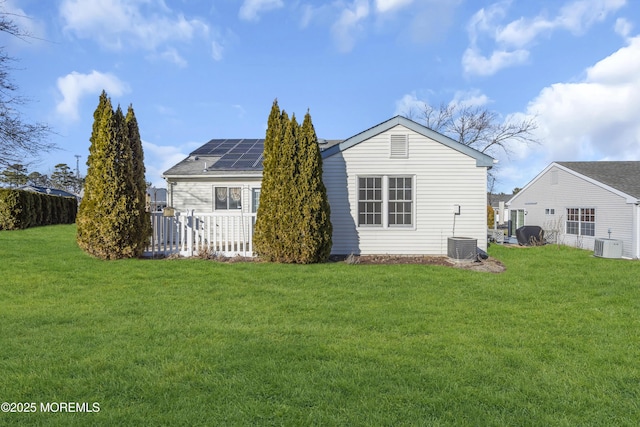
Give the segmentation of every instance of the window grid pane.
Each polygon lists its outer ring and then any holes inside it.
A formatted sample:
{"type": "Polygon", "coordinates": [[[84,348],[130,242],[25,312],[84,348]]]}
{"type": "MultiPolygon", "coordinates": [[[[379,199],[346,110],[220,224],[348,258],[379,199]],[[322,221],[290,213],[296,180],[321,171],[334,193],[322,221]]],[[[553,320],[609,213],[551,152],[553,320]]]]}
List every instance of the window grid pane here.
{"type": "Polygon", "coordinates": [[[408,177],[389,177],[389,184],[388,223],[391,226],[400,225],[405,226],[412,225],[412,178],[408,177]]]}
{"type": "Polygon", "coordinates": [[[566,233],[569,234],[587,236],[595,236],[595,208],[567,208],[567,212],[566,233]]]}
{"type": "Polygon", "coordinates": [[[382,177],[367,177],[358,179],[359,188],[358,191],[359,198],[358,203],[358,212],[359,210],[358,221],[358,225],[382,225],[382,177]]]}

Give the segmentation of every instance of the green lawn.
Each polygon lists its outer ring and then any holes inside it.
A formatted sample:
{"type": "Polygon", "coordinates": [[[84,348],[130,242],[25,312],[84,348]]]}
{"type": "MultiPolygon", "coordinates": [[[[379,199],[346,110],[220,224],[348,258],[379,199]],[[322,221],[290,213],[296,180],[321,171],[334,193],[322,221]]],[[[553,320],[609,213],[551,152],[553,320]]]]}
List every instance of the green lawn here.
{"type": "Polygon", "coordinates": [[[303,266],[256,263],[223,264],[202,260],[144,260],[100,261],[84,255],[75,244],[75,226],[53,226],[0,233],[0,402],[35,402],[38,413],[0,413],[0,425],[200,425],[373,426],[428,425],[518,426],[635,425],[640,424],[640,262],[594,258],[590,252],[554,246],[521,249],[492,246],[488,252],[508,266],[506,273],[493,274],[422,265],[349,265],[342,263],[303,266]],[[98,402],[99,413],[40,413],[40,402],[98,402]]]}

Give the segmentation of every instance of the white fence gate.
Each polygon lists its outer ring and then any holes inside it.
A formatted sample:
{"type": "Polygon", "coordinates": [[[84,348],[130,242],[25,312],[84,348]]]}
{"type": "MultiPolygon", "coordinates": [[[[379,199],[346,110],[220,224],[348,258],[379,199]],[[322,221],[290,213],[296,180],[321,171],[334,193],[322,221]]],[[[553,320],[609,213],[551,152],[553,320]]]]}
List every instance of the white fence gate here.
{"type": "Polygon", "coordinates": [[[233,213],[229,214],[211,213],[196,213],[192,212],[178,213],[174,216],[165,217],[161,212],[151,212],[152,227],[153,231],[149,246],[145,252],[145,256],[165,256],[176,254],[188,257],[195,256],[204,251],[225,256],[239,256],[254,257],[252,241],[256,215],[247,213],[233,213]]]}

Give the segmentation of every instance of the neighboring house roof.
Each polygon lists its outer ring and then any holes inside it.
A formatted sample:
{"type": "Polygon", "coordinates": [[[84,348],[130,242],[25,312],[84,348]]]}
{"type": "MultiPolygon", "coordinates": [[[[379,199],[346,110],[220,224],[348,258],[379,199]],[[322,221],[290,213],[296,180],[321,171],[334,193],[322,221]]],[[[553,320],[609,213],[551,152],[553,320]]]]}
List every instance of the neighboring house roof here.
{"type": "Polygon", "coordinates": [[[595,161],[593,162],[556,162],[557,164],[565,167],[585,176],[593,179],[633,197],[640,198],[640,161],[595,161]]]}
{"type": "Polygon", "coordinates": [[[584,179],[589,182],[618,194],[626,198],[628,202],[634,203],[640,200],[640,161],[592,161],[590,162],[554,162],[549,165],[508,202],[510,204],[531,185],[535,182],[550,169],[555,166],[584,179]]]}
{"type": "Polygon", "coordinates": [[[497,207],[499,206],[499,202],[505,202],[505,203],[513,197],[513,194],[505,194],[503,193],[499,194],[491,193],[487,193],[488,203],[489,205],[493,207],[497,207]]]}
{"type": "Polygon", "coordinates": [[[54,188],[45,187],[30,185],[20,186],[19,189],[22,190],[30,191],[57,196],[65,197],[69,197],[80,198],[77,195],[66,191],[54,188]]]}
{"type": "Polygon", "coordinates": [[[334,146],[329,148],[322,153],[323,158],[329,157],[369,139],[398,125],[401,125],[415,132],[438,142],[446,146],[476,159],[476,165],[491,168],[494,163],[494,159],[488,155],[483,153],[424,126],[411,120],[401,116],[396,116],[345,140],[334,146]]]}
{"type": "MultiPolygon", "coordinates": [[[[261,176],[263,168],[264,139],[212,139],[194,151],[186,158],[162,174],[168,177],[175,176],[185,176],[200,177],[216,175],[223,175],[250,176],[254,175],[261,176]]],[[[340,140],[329,140],[319,139],[318,143],[321,151],[340,142],[340,140]]]]}

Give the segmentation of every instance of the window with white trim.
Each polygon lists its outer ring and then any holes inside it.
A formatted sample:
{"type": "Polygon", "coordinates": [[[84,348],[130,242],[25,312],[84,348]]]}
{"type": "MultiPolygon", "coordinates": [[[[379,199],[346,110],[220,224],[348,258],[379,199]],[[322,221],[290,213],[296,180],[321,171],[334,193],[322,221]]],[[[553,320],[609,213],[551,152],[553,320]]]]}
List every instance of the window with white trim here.
{"type": "Polygon", "coordinates": [[[215,210],[233,210],[241,208],[241,196],[242,194],[241,187],[214,187],[214,204],[215,210]]]}
{"type": "Polygon", "coordinates": [[[553,208],[546,208],[545,211],[545,215],[555,215],[555,209],[553,208]]]}
{"type": "Polygon", "coordinates": [[[412,225],[412,177],[388,177],[388,184],[389,188],[388,192],[389,196],[388,201],[388,226],[404,225],[408,226],[412,225]]]}
{"type": "Polygon", "coordinates": [[[584,236],[595,236],[595,208],[567,208],[566,234],[570,234],[584,236]]]}
{"type": "Polygon", "coordinates": [[[358,177],[358,226],[382,226],[382,177],[358,177]]]}
{"type": "Polygon", "coordinates": [[[410,176],[367,176],[358,178],[358,226],[395,227],[409,227],[415,225],[413,220],[414,214],[414,178],[410,176]]]}

